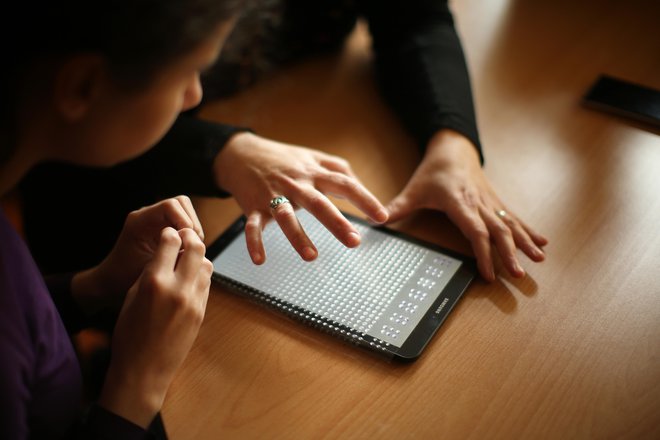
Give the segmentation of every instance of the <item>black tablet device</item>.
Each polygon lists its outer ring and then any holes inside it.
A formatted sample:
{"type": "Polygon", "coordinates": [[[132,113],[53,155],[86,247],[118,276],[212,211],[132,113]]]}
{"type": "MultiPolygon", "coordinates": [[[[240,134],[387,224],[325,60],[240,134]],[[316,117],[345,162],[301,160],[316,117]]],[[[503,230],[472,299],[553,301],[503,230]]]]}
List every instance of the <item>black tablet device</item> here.
{"type": "Polygon", "coordinates": [[[361,234],[362,242],[357,248],[349,249],[336,240],[322,224],[306,211],[301,210],[296,213],[306,232],[319,250],[319,257],[314,262],[305,262],[299,257],[275,222],[269,222],[263,234],[267,255],[266,263],[259,266],[253,264],[247,252],[244,230],[245,218],[241,217],[208,248],[207,255],[214,265],[214,279],[232,290],[273,308],[293,318],[357,345],[398,360],[413,360],[417,358],[456,304],[476,274],[474,260],[386,228],[372,226],[360,219],[346,215],[361,234]]]}

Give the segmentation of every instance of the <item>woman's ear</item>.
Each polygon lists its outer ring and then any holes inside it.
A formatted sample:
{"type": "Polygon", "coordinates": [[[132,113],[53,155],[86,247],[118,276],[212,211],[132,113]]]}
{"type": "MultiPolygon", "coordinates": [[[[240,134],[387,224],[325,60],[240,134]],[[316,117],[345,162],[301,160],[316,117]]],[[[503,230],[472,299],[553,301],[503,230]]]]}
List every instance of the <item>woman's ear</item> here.
{"type": "Polygon", "coordinates": [[[107,77],[103,57],[96,55],[74,55],[60,65],[55,76],[53,96],[55,107],[62,117],[69,122],[74,122],[83,118],[89,111],[95,100],[104,88],[107,77]]]}

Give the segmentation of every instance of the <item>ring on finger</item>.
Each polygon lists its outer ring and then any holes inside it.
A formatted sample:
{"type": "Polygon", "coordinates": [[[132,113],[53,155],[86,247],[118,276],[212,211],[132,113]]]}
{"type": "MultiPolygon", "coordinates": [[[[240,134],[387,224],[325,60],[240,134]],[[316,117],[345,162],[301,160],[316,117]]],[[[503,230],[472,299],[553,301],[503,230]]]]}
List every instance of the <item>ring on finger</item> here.
{"type": "Polygon", "coordinates": [[[503,209],[498,209],[500,210],[495,210],[495,214],[501,219],[505,219],[507,217],[508,213],[503,209]]]}
{"type": "Polygon", "coordinates": [[[289,203],[291,202],[283,195],[279,195],[270,200],[270,208],[274,210],[275,209],[282,204],[289,203]]]}

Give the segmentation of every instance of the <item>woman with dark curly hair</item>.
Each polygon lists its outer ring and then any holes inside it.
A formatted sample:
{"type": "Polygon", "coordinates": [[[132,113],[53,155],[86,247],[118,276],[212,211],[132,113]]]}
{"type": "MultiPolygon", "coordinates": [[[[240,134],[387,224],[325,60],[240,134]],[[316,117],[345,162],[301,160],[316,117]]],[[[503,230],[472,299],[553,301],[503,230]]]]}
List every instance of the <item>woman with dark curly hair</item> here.
{"type": "MultiPolygon", "coordinates": [[[[45,283],[22,240],[0,210],[0,432],[2,439],[81,438],[162,438],[166,436],[158,414],[171,381],[195,339],[205,311],[213,265],[206,259],[199,222],[188,197],[176,197],[129,214],[113,251],[93,269],[53,278],[45,283]],[[99,400],[89,408],[83,408],[80,369],[68,334],[85,326],[89,318],[105,307],[122,308],[114,329],[111,360],[99,400]]],[[[155,144],[168,130],[180,112],[200,104],[201,96],[200,73],[214,62],[241,5],[241,0],[186,0],[46,1],[36,0],[4,5],[0,26],[3,61],[0,85],[0,195],[9,191],[31,167],[42,161],[53,160],[84,165],[110,166],[140,154],[155,144]]],[[[68,213],[57,211],[51,215],[65,217],[68,213]]]]}

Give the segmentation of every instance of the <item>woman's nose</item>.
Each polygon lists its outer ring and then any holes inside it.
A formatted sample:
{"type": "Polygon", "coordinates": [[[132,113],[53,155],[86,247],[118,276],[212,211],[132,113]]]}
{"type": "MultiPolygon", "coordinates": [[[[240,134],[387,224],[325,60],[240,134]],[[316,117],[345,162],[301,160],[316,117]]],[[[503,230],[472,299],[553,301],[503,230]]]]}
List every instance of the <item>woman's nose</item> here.
{"type": "Polygon", "coordinates": [[[195,75],[194,79],[191,83],[186,90],[184,98],[183,107],[184,111],[192,108],[198,105],[201,101],[203,94],[202,86],[201,84],[199,75],[195,75]]]}

